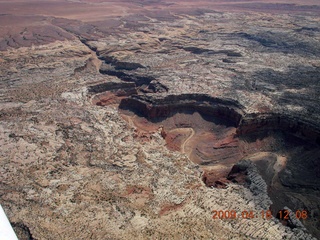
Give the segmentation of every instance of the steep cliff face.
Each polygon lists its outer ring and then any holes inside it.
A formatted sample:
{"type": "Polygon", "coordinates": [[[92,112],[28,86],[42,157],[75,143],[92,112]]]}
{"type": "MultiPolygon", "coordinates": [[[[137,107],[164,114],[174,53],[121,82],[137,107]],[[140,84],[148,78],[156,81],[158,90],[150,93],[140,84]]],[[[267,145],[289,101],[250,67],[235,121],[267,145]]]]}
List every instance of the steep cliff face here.
{"type": "MultiPolygon", "coordinates": [[[[201,178],[207,187],[226,188],[231,183],[243,184],[252,190],[254,194],[261,196],[259,202],[264,202],[264,208],[270,208],[275,216],[282,209],[288,206],[293,209],[307,208],[310,212],[316,211],[320,186],[317,180],[319,173],[317,162],[314,158],[319,153],[319,130],[317,126],[294,115],[276,113],[252,114],[245,114],[246,109],[235,101],[215,98],[199,94],[183,94],[172,96],[168,95],[164,97],[149,95],[133,95],[121,100],[119,108],[125,115],[130,111],[137,115],[137,118],[131,120],[137,128],[143,131],[148,131],[148,127],[142,127],[142,122],[157,126],[149,129],[162,127],[161,134],[165,140],[169,149],[187,154],[190,160],[200,165],[203,172],[201,178]],[[296,202],[295,196],[300,193],[299,187],[309,194],[308,201],[296,202]],[[249,162],[239,162],[239,160],[248,157],[257,164],[257,169],[249,162]],[[256,192],[264,191],[264,197],[256,192]]],[[[310,229],[314,229],[314,221],[305,220],[305,225],[310,229]]],[[[291,220],[298,223],[289,225],[293,228],[300,224],[298,220],[291,220]]],[[[304,230],[299,228],[295,230],[302,236],[304,230]]]]}
{"type": "Polygon", "coordinates": [[[320,187],[319,182],[320,171],[319,124],[320,120],[319,77],[320,72],[319,55],[320,44],[319,7],[312,3],[284,0],[278,3],[227,1],[167,1],[114,1],[110,4],[103,0],[59,1],[37,1],[27,2],[13,0],[0,2],[0,154],[0,201],[20,238],[49,239],[235,239],[312,239],[310,233],[319,238],[320,187]],[[277,212],[291,209],[290,221],[282,225],[277,212]],[[307,219],[293,220],[296,211],[307,210],[307,219]],[[267,219],[260,216],[269,209],[274,216],[267,219]],[[234,209],[238,217],[232,220],[226,216],[234,209]],[[213,210],[222,213],[220,219],[213,219],[213,210]],[[254,211],[256,218],[242,216],[246,212],[254,211]]]}
{"type": "Polygon", "coordinates": [[[119,106],[120,109],[128,109],[144,116],[151,120],[159,118],[163,118],[171,116],[175,112],[185,109],[199,112],[204,115],[217,117],[223,119],[233,124],[233,126],[237,128],[237,135],[241,136],[252,133],[276,130],[283,131],[294,135],[305,140],[320,144],[320,128],[314,123],[293,115],[277,113],[245,114],[244,107],[235,101],[215,98],[206,95],[196,94],[184,94],[182,95],[170,95],[163,97],[165,98],[140,95],[132,95],[122,100],[119,106]]]}
{"type": "Polygon", "coordinates": [[[287,114],[273,113],[268,114],[250,114],[243,118],[237,130],[237,134],[241,135],[248,134],[261,131],[273,130],[277,130],[287,132],[306,140],[320,144],[320,130],[318,125],[312,122],[302,119],[297,116],[287,114]]]}
{"type": "Polygon", "coordinates": [[[196,94],[185,94],[181,95],[169,95],[163,98],[156,98],[145,96],[132,96],[126,99],[122,100],[119,106],[120,109],[128,109],[133,110],[145,116],[150,119],[163,118],[167,117],[180,110],[186,109],[198,112],[208,116],[214,116],[220,118],[225,119],[229,122],[231,122],[234,126],[238,126],[242,117],[241,105],[234,101],[225,99],[214,98],[206,95],[196,94]]]}
{"type": "Polygon", "coordinates": [[[134,83],[128,82],[108,82],[106,83],[102,83],[97,85],[93,85],[89,87],[88,88],[88,92],[92,102],[95,105],[101,106],[113,104],[119,104],[123,98],[125,98],[134,94],[137,94],[136,86],[134,83]]]}

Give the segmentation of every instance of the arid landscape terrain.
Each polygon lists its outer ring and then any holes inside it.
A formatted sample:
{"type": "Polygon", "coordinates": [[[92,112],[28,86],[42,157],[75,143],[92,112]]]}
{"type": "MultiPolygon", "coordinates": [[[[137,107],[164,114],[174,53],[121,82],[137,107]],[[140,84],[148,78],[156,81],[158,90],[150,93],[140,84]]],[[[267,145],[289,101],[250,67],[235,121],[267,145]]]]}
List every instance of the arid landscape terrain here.
{"type": "Polygon", "coordinates": [[[118,1],[96,0],[58,0],[0,1],[0,201],[19,239],[260,239],[320,239],[320,4],[318,0],[255,0],[202,0],[150,0],[118,1]]]}

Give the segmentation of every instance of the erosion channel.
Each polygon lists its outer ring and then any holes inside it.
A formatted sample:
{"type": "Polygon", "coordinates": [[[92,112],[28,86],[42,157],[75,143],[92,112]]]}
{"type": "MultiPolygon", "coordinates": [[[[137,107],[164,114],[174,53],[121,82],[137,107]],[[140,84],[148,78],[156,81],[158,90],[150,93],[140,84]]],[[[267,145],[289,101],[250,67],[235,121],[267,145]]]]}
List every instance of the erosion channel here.
{"type": "MultiPolygon", "coordinates": [[[[112,104],[117,104],[122,117],[134,128],[140,137],[140,141],[148,141],[148,134],[161,130],[161,135],[165,139],[168,150],[179,151],[187,155],[192,162],[199,165],[202,171],[202,180],[207,187],[226,188],[229,182],[246,185],[248,180],[246,176],[247,173],[235,165],[242,159],[253,161],[268,187],[268,193],[273,203],[270,208],[275,218],[279,211],[287,207],[293,211],[307,210],[309,218],[300,220],[315,237],[320,237],[319,207],[320,199],[320,164],[319,131],[317,127],[290,116],[273,113],[257,115],[246,114],[243,106],[233,100],[215,98],[207,95],[195,94],[168,95],[164,97],[160,97],[153,94],[138,94],[129,83],[125,86],[119,85],[94,86],[89,90],[95,94],[92,99],[94,104],[102,106],[112,104]]],[[[282,223],[293,228],[298,227],[288,219],[282,223]]]]}

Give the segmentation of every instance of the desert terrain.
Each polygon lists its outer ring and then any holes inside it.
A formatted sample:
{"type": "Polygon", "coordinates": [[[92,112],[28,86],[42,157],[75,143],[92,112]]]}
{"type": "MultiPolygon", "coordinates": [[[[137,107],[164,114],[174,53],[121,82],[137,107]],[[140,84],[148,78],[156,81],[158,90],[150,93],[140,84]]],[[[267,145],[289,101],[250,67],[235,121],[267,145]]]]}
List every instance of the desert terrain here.
{"type": "Polygon", "coordinates": [[[320,239],[320,3],[316,0],[289,0],[251,1],[247,0],[195,1],[144,0],[128,1],[82,0],[0,1],[0,201],[19,239],[288,239],[320,239]]]}

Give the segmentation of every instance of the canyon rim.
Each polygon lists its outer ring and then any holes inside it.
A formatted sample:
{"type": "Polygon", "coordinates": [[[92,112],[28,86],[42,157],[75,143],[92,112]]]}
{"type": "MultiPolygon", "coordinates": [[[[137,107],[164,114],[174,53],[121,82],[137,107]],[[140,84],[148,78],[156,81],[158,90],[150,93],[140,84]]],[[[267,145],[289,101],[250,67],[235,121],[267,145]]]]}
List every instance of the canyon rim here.
{"type": "Polygon", "coordinates": [[[175,1],[159,0],[151,1],[59,0],[31,1],[0,1],[0,201],[19,239],[177,239],[320,239],[320,57],[320,5],[317,0],[301,1],[296,0],[244,1],[229,0],[213,1],[175,1]],[[214,218],[215,211],[222,213],[214,218]],[[266,218],[266,211],[273,213],[266,218]]]}

